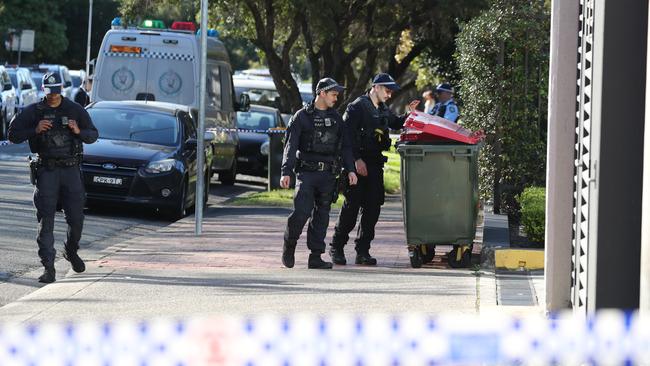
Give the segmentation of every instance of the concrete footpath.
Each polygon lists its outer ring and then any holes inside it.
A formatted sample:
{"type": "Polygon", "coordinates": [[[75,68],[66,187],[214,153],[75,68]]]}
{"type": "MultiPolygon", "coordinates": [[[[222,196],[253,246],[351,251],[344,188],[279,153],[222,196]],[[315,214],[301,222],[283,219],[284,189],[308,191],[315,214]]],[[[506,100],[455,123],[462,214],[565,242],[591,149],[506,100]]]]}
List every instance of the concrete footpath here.
{"type": "MultiPolygon", "coordinates": [[[[284,227],[290,210],[285,208],[212,206],[206,211],[202,236],[194,237],[194,217],[188,217],[148,235],[132,238],[96,253],[81,253],[87,264],[86,273],[74,274],[67,264],[58,263],[56,268],[63,268],[69,272],[59,270],[56,281],[0,309],[0,321],[23,322],[27,321],[145,319],[156,317],[184,317],[219,315],[241,315],[309,313],[313,314],[348,313],[363,314],[373,312],[392,313],[415,312],[438,314],[451,312],[469,314],[498,312],[542,314],[539,276],[514,275],[506,281],[499,281],[494,272],[472,269],[450,269],[438,255],[432,264],[416,270],[410,267],[401,214],[401,204],[396,197],[391,197],[383,209],[371,253],[380,261],[377,267],[351,265],[337,266],[332,270],[310,270],[306,268],[308,252],[303,233],[296,252],[296,266],[292,269],[283,268],[280,259],[284,227]],[[504,297],[518,298],[522,301],[502,301],[504,297]]],[[[327,238],[329,243],[338,210],[334,209],[327,238]]],[[[353,243],[345,248],[349,263],[354,261],[353,243]]]]}

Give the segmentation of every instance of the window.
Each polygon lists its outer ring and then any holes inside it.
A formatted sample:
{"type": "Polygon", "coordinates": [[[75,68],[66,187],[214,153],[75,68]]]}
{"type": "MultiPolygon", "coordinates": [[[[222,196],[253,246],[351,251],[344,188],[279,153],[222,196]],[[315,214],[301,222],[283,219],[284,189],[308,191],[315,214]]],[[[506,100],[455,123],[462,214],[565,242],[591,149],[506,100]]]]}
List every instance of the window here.
{"type": "Polygon", "coordinates": [[[179,117],[182,123],[184,131],[184,135],[186,139],[189,138],[196,138],[197,136],[197,132],[195,127],[193,121],[188,113],[183,112],[179,112],[179,117]]]}
{"type": "Polygon", "coordinates": [[[208,104],[218,109],[221,109],[222,102],[221,99],[221,94],[222,92],[221,87],[220,70],[217,65],[207,65],[207,78],[206,85],[208,100],[208,104]]]}
{"type": "Polygon", "coordinates": [[[155,112],[137,110],[93,108],[88,110],[93,122],[99,131],[99,137],[103,139],[131,141],[160,145],[173,146],[178,143],[178,132],[179,124],[175,115],[155,112]]]}
{"type": "Polygon", "coordinates": [[[275,114],[271,113],[257,112],[251,111],[247,112],[243,112],[239,111],[241,112],[237,112],[237,127],[242,129],[257,130],[266,130],[272,128],[276,126],[275,114]]]}

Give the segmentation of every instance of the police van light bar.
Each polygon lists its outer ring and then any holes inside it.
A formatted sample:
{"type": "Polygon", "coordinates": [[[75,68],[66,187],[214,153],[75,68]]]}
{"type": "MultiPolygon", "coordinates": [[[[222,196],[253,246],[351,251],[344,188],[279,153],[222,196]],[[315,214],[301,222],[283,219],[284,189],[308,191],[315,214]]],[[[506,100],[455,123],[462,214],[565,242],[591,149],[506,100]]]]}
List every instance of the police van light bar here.
{"type": "Polygon", "coordinates": [[[135,53],[140,54],[143,48],[139,47],[132,46],[114,45],[110,45],[110,52],[121,53],[135,53]]]}
{"type": "Polygon", "coordinates": [[[196,25],[192,22],[188,22],[174,21],[171,26],[171,29],[176,30],[182,30],[194,32],[196,31],[196,25]]]}
{"type": "MultiPolygon", "coordinates": [[[[207,34],[208,37],[213,37],[217,38],[219,36],[219,32],[215,29],[208,29],[207,34]]],[[[200,36],[201,31],[200,27],[196,32],[197,37],[199,34],[200,36]]]]}
{"type": "Polygon", "coordinates": [[[163,21],[161,20],[153,20],[147,19],[142,22],[140,26],[142,28],[161,29],[166,29],[166,27],[163,21]]]}

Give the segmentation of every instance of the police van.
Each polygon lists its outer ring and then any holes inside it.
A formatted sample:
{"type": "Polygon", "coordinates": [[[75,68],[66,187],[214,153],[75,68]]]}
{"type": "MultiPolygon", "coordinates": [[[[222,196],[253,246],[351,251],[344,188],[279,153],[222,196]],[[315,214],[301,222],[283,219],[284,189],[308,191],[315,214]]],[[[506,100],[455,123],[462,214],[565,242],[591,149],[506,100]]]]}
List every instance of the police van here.
{"type": "MultiPolygon", "coordinates": [[[[200,49],[200,37],[191,31],[167,29],[129,29],[111,29],[105,35],[95,65],[91,95],[91,101],[147,100],[173,103],[190,106],[194,111],[195,121],[199,107],[200,49]]],[[[236,100],[232,80],[232,71],[227,50],[221,41],[208,32],[207,47],[207,91],[204,97],[206,102],[206,130],[215,131],[213,171],[219,173],[219,180],[225,184],[234,184],[236,173],[236,150],[238,139],[235,119],[237,110],[248,110],[249,98],[245,94],[240,100],[236,100]]]]}

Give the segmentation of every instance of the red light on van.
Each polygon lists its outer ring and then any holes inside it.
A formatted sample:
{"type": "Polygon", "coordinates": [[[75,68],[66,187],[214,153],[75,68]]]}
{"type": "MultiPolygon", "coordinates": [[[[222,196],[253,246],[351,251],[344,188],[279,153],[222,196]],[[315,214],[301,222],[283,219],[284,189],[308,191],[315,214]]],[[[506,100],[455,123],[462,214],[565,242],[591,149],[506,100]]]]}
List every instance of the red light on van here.
{"type": "Polygon", "coordinates": [[[196,25],[192,22],[184,22],[176,21],[172,23],[171,28],[171,29],[176,30],[183,30],[195,32],[196,30],[196,25]]]}
{"type": "Polygon", "coordinates": [[[139,47],[131,46],[115,45],[111,45],[110,48],[110,52],[123,53],[135,53],[140,54],[143,48],[139,47]]]}

